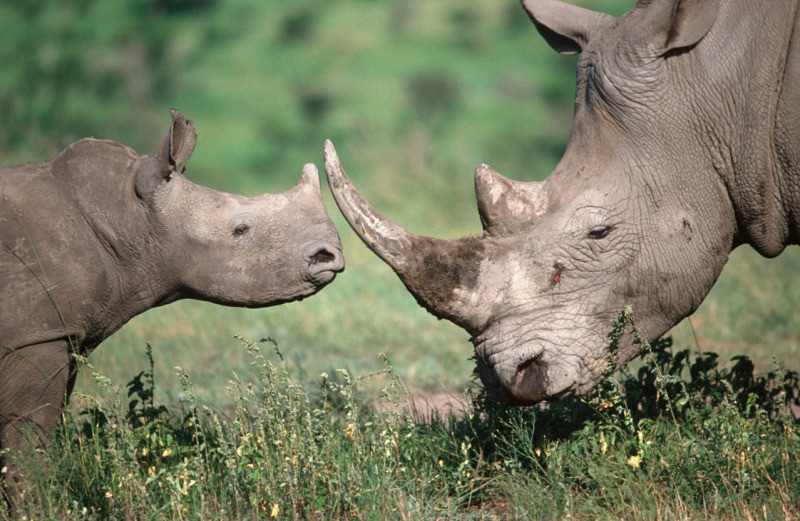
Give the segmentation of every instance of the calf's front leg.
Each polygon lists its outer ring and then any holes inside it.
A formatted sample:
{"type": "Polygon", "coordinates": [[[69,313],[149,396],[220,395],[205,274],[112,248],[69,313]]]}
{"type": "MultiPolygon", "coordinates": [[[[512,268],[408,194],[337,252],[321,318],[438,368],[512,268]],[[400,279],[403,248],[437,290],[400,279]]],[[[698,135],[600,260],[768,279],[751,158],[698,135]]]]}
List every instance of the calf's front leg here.
{"type": "MultiPolygon", "coordinates": [[[[68,393],[74,382],[76,371],[68,340],[59,340],[0,352],[0,448],[14,451],[24,448],[30,439],[38,446],[43,446],[56,428],[68,393]]],[[[14,464],[13,458],[5,457],[0,462],[0,468],[6,467],[5,488],[13,503],[13,496],[19,493],[24,469],[14,464]]]]}

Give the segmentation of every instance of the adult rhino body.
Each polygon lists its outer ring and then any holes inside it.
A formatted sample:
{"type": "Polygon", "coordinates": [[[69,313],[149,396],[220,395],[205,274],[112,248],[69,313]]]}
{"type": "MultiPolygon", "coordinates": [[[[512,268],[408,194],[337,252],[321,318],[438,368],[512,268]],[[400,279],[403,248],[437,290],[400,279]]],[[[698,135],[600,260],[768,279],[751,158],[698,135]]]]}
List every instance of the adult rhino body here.
{"type": "MultiPolygon", "coordinates": [[[[346,218],[368,246],[392,266],[420,303],[435,315],[453,321],[472,334],[480,376],[489,390],[508,403],[527,404],[588,392],[600,380],[609,360],[607,335],[619,309],[632,303],[638,328],[652,341],[697,309],[720,274],[732,248],[748,243],[764,256],[775,256],[800,237],[800,32],[797,0],[642,0],[620,19],[553,0],[523,0],[523,5],[544,38],[560,53],[579,53],[573,129],[564,156],[553,173],[541,183],[512,182],[483,164],[474,175],[483,236],[449,241],[413,235],[385,220],[357,194],[342,170],[332,146],[328,143],[326,166],[332,191],[346,218]]],[[[642,347],[629,340],[619,353],[619,364],[632,359],[642,347]]]]}
{"type": "Polygon", "coordinates": [[[174,110],[170,129],[151,155],[139,157],[133,150],[112,141],[85,139],[71,145],[51,161],[0,168],[0,448],[19,447],[30,427],[44,437],[53,431],[76,377],[74,354],[86,355],[131,318],[148,309],[184,298],[194,298],[227,305],[254,307],[269,306],[310,296],[331,281],[343,267],[340,240],[322,204],[317,169],[307,164],[298,184],[287,193],[248,198],[215,191],[189,182],[183,172],[196,141],[195,125],[174,110]]]}

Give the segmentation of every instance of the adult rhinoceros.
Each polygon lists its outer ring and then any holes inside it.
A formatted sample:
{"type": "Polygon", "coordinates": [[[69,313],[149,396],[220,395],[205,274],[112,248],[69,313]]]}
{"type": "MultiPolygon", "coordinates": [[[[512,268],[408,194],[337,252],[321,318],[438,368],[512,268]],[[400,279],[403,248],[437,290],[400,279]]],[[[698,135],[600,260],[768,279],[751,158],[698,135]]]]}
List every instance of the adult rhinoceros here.
{"type": "Polygon", "coordinates": [[[192,183],[184,177],[184,168],[196,144],[196,127],[173,109],[171,127],[150,156],[141,156],[116,142],[85,139],[72,144],[51,161],[0,168],[0,448],[20,446],[26,428],[34,426],[42,436],[52,432],[77,375],[73,353],[85,355],[132,318],[150,308],[188,297],[228,305],[254,307],[269,306],[309,296],[331,282],[344,265],[339,238],[322,204],[317,168],[307,164],[297,185],[287,193],[249,198],[218,192],[192,183]]]}
{"type": "MultiPolygon", "coordinates": [[[[484,235],[447,241],[413,235],[383,218],[358,195],[343,172],[332,146],[328,144],[326,166],[332,191],[347,220],[368,246],[394,269],[422,306],[437,316],[453,321],[473,335],[480,376],[487,388],[503,400],[521,405],[588,392],[601,378],[608,361],[607,335],[619,309],[632,303],[637,324],[647,339],[654,340],[696,309],[717,279],[733,248],[747,243],[769,258],[800,239],[800,29],[797,0],[642,0],[620,19],[552,0],[523,0],[523,5],[543,37],[560,53],[579,53],[574,121],[566,153],[553,173],[540,184],[509,181],[483,164],[474,176],[484,235]]],[[[620,364],[630,360],[642,348],[630,341],[618,352],[620,364]]]]}

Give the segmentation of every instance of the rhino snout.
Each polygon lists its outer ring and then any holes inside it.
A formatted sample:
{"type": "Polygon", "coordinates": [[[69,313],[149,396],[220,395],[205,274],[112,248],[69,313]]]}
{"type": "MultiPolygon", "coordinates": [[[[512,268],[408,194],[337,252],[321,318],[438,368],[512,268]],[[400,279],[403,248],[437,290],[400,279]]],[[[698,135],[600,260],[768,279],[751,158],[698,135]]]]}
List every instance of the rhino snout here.
{"type": "Polygon", "coordinates": [[[479,374],[486,388],[498,401],[511,405],[531,405],[551,398],[547,394],[548,382],[548,363],[539,356],[535,356],[518,364],[504,364],[479,367],[479,374]]]}
{"type": "Polygon", "coordinates": [[[540,356],[527,360],[517,366],[515,373],[511,376],[508,388],[511,395],[518,401],[535,403],[543,400],[547,398],[548,376],[548,366],[547,362],[542,360],[540,356]]]}
{"type": "Polygon", "coordinates": [[[485,331],[482,336],[475,340],[479,375],[488,391],[499,401],[511,405],[532,405],[542,401],[553,401],[558,400],[574,392],[576,377],[574,368],[560,360],[552,360],[541,347],[536,348],[531,344],[511,346],[506,345],[503,341],[504,336],[485,331]]]}
{"type": "Polygon", "coordinates": [[[516,369],[507,381],[507,388],[514,404],[532,404],[544,401],[558,401],[575,392],[576,376],[572,367],[564,363],[551,363],[544,359],[542,355],[528,359],[517,365],[516,369]]]}
{"type": "Polygon", "coordinates": [[[336,274],[343,271],[345,265],[343,255],[341,251],[341,246],[322,241],[313,243],[306,247],[304,258],[306,279],[318,286],[324,285],[332,281],[336,274]]]}

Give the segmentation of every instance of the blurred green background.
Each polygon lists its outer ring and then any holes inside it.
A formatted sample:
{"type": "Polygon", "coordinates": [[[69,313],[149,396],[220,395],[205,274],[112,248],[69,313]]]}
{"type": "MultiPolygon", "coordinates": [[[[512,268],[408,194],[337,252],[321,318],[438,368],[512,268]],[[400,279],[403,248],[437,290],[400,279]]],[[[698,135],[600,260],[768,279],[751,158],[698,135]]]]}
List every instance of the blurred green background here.
{"type": "MultiPolygon", "coordinates": [[[[516,0],[295,0],[290,2],[270,0],[5,0],[0,6],[0,152],[4,164],[48,159],[74,140],[88,136],[117,140],[146,155],[168,128],[170,106],[196,121],[200,138],[186,174],[195,181],[217,189],[250,195],[285,191],[295,183],[305,162],[314,162],[322,169],[322,144],[326,137],[334,141],[346,170],[362,194],[386,216],[416,233],[448,238],[480,232],[472,182],[473,169],[484,161],[515,180],[541,180],[556,164],[565,147],[571,126],[575,58],[556,55],[542,40],[516,0]]],[[[149,311],[129,323],[95,352],[90,359],[121,386],[146,366],[145,344],[153,343],[159,389],[170,401],[180,392],[172,367],[180,365],[190,372],[201,400],[224,407],[225,385],[235,371],[243,380],[251,377],[248,357],[233,334],[273,338],[309,381],[340,366],[361,374],[380,368],[383,351],[414,394],[461,390],[472,378],[471,346],[466,332],[421,310],[390,270],[356,239],[323,187],[327,205],[343,239],[348,269],[320,294],[302,302],[264,310],[241,310],[188,301],[149,311]]],[[[772,356],[791,368],[800,368],[800,257],[796,246],[774,260],[764,260],[747,247],[735,252],[719,283],[697,313],[672,331],[679,346],[752,356],[760,369],[772,369],[772,356]]],[[[633,1],[589,0],[577,3],[619,16],[633,1]]]]}

